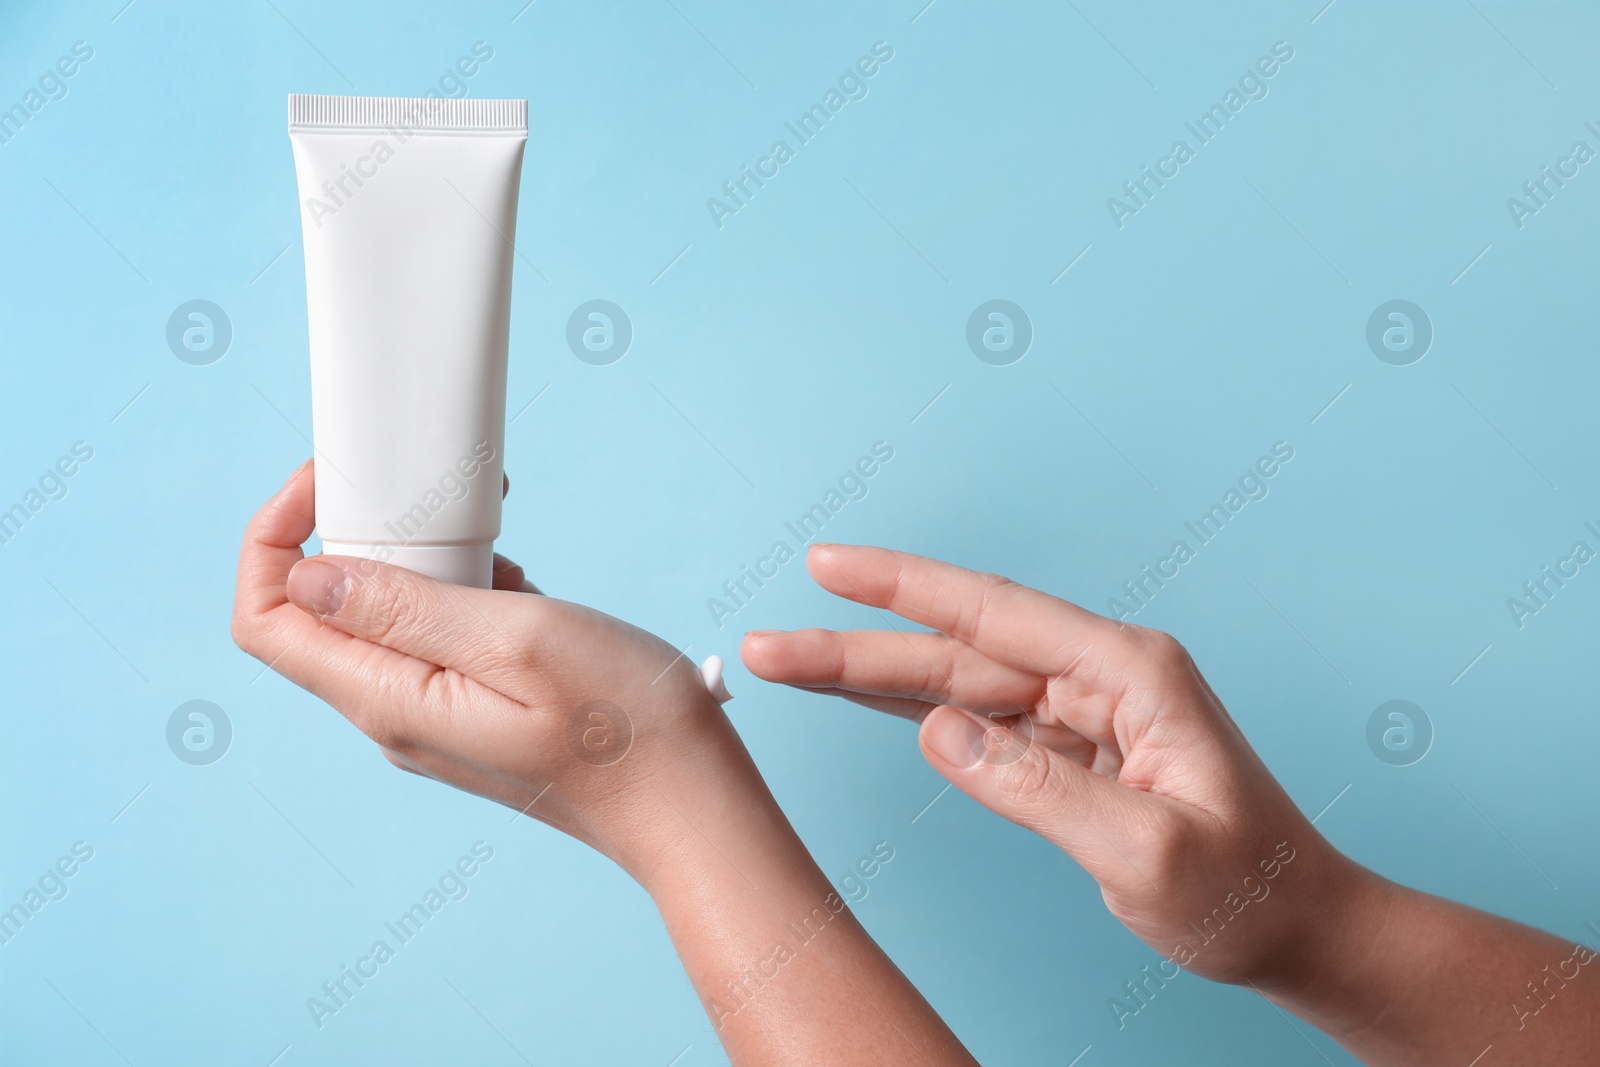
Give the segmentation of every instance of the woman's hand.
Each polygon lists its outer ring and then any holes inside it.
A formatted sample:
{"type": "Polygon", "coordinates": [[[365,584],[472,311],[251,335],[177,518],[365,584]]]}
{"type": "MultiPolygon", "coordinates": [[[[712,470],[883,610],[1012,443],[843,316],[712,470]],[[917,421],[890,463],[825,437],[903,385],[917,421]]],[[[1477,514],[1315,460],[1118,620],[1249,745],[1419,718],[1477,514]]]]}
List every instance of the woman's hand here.
{"type": "Polygon", "coordinates": [[[971,1067],[970,1056],[858,923],[797,838],[697,669],[668,643],[603,613],[537,594],[514,565],[499,560],[493,591],[461,588],[368,560],[304,555],[301,546],[315,527],[312,474],[309,462],[261,510],[248,527],[240,559],[232,632],[241,647],[342,712],[399,766],[500,802],[556,826],[611,856],[651,894],[730,1059],[743,1067],[908,1062],[971,1067]]]}
{"type": "Polygon", "coordinates": [[[1136,978],[1126,1005],[1128,1015],[1180,967],[1214,979],[1248,985],[1326,1031],[1369,1064],[1406,1067],[1451,1063],[1537,1063],[1548,1067],[1594,1063],[1595,1020],[1600,1017],[1600,955],[1544,932],[1388,882],[1343,856],[1319,835],[1267,771],[1181,646],[1166,634],[1109,620],[1009,580],[902,553],[864,547],[817,545],[807,558],[811,574],[829,591],[933,628],[934,633],[797,631],[747,634],[743,659],[761,677],[835,694],[921,722],[921,749],[934,767],[982,804],[1059,844],[1095,877],[1112,912],[1165,959],[1136,978]]]}
{"type": "Polygon", "coordinates": [[[1314,947],[1304,936],[1306,914],[1319,913],[1326,925],[1351,902],[1360,870],[1327,845],[1261,763],[1182,647],[1166,634],[1112,621],[1005,579],[908,554],[870,547],[815,545],[806,562],[817,583],[839,596],[894,613],[935,632],[801,630],[747,634],[741,651],[747,667],[759,677],[834,694],[921,722],[921,749],[934,767],[981,804],[1057,843],[1095,877],[1113,914],[1171,963],[1215,979],[1273,989],[1294,984],[1314,947]]]}
{"type": "Polygon", "coordinates": [[[369,560],[330,556],[305,557],[301,547],[314,527],[313,478],[309,462],[261,509],[247,529],[238,569],[233,634],[240,647],[333,706],[376,742],[396,765],[491,799],[557,826],[603,851],[637,876],[650,855],[645,828],[663,801],[654,777],[675,766],[713,764],[739,744],[694,666],[669,644],[631,625],[586,607],[539,595],[517,566],[497,556],[494,590],[462,588],[369,560]]]}

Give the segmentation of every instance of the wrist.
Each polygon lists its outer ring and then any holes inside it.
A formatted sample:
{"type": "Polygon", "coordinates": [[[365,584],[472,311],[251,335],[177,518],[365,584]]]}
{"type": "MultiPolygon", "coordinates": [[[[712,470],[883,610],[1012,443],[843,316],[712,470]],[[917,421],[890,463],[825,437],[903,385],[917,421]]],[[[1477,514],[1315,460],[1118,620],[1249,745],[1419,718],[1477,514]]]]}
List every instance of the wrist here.
{"type": "Polygon", "coordinates": [[[594,803],[603,810],[606,833],[600,848],[657,900],[681,883],[699,885],[731,879],[741,885],[762,880],[757,873],[777,861],[790,862],[796,854],[810,860],[722,708],[704,694],[678,715],[653,718],[658,734],[641,733],[635,741],[637,762],[615,789],[594,803]]]}
{"type": "Polygon", "coordinates": [[[1315,882],[1282,964],[1252,983],[1259,992],[1337,1038],[1366,1028],[1383,1009],[1387,996],[1375,981],[1383,972],[1381,957],[1392,948],[1409,891],[1365,868],[1327,844],[1324,862],[1308,873],[1315,882]]]}
{"type": "Polygon", "coordinates": [[[675,906],[710,906],[757,895],[786,896],[795,891],[812,891],[825,880],[752,764],[749,768],[720,766],[715,774],[665,776],[650,782],[651,826],[641,838],[631,842],[621,863],[664,913],[675,906]]]}

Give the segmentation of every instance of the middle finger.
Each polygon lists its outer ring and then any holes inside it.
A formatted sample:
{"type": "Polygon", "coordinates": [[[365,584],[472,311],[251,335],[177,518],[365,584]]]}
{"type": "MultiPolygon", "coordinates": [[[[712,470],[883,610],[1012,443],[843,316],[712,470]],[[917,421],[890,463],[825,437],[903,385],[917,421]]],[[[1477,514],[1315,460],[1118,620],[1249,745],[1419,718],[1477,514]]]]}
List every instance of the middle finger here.
{"type": "Polygon", "coordinates": [[[1045,693],[1046,679],[996,662],[970,646],[944,634],[808,629],[789,632],[760,632],[747,635],[740,651],[749,670],[767,680],[809,688],[835,688],[858,693],[939,704],[950,703],[983,714],[1028,714],[1038,708],[1045,693]]]}

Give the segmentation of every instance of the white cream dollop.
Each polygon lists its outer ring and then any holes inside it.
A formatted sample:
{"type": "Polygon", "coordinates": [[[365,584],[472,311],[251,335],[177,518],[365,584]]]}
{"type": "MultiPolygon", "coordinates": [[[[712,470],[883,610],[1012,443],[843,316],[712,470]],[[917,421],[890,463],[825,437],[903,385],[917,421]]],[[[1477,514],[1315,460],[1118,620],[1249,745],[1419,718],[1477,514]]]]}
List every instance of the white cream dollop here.
{"type": "Polygon", "coordinates": [[[723,676],[724,662],[720,656],[710,655],[699,668],[702,680],[709,692],[719,704],[728,702],[732,697],[726,686],[723,676]]]}

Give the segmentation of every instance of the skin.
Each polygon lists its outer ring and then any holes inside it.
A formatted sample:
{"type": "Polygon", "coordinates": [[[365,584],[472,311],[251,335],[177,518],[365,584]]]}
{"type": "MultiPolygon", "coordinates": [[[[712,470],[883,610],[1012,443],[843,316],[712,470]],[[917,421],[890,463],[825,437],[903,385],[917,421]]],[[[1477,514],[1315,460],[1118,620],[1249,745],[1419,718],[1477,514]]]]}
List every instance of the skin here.
{"type": "Polygon", "coordinates": [[[708,694],[694,666],[663,640],[603,613],[538,593],[515,564],[497,556],[494,590],[465,589],[370,561],[302,553],[315,524],[312,469],[309,461],[264,505],[248,526],[239,561],[232,635],[240,647],[337,709],[401,768],[496,801],[568,833],[612,858],[651,895],[732,1063],[743,1065],[922,1063],[943,1067],[975,1062],[913,987],[865,932],[822,874],[778,807],[722,709],[708,694]]]}
{"type": "Polygon", "coordinates": [[[1593,1064],[1600,1027],[1600,959],[1587,949],[1529,927],[1391,883],[1343,856],[1316,831],[1261,762],[1181,645],[1167,634],[1110,620],[1007,579],[908,554],[863,546],[815,545],[806,563],[816,582],[838,596],[898,615],[932,631],[752,631],[741,647],[745,665],[761,678],[836,695],[920,722],[920,748],[931,765],[976,801],[1055,842],[1097,879],[1107,906],[1131,931],[1164,957],[1206,978],[1250,987],[1330,1034],[1365,1063],[1379,1065],[1593,1064]]]}

